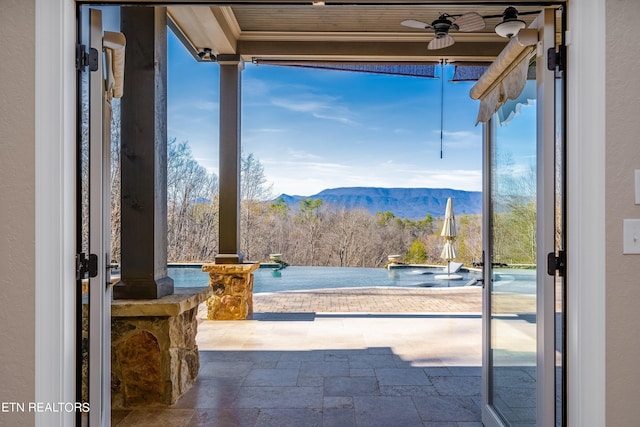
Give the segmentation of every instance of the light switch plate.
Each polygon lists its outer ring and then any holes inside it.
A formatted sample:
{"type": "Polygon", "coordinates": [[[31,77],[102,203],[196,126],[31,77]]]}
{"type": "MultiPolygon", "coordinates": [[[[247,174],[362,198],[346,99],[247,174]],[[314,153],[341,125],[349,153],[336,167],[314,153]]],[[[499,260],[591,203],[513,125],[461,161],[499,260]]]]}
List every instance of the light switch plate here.
{"type": "Polygon", "coordinates": [[[640,254],[640,219],[624,219],[623,226],[623,254],[640,254]]]}
{"type": "Polygon", "coordinates": [[[636,205],[640,205],[640,169],[636,169],[635,172],[635,203],[636,205]]]}

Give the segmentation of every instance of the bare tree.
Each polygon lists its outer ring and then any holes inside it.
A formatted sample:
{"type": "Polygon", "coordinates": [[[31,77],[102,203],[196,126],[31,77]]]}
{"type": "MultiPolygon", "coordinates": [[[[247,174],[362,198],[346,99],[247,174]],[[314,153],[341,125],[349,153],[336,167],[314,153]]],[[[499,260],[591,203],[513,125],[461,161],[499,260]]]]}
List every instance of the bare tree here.
{"type": "Polygon", "coordinates": [[[261,216],[264,212],[263,202],[267,201],[273,197],[272,185],[267,182],[263,166],[258,159],[251,153],[247,155],[242,154],[241,159],[241,198],[242,202],[241,209],[241,233],[242,251],[247,259],[252,259],[257,252],[255,251],[256,239],[261,236],[256,229],[255,219],[261,216]]]}
{"type": "Polygon", "coordinates": [[[482,219],[481,215],[461,215],[458,219],[458,223],[459,227],[458,234],[456,241],[456,248],[458,255],[458,261],[467,263],[471,263],[475,261],[481,261],[482,257],[482,219]]]}
{"type": "Polygon", "coordinates": [[[333,211],[328,222],[330,225],[328,232],[331,251],[336,254],[339,261],[339,266],[357,266],[369,263],[365,259],[365,254],[369,251],[372,242],[369,238],[371,227],[374,224],[372,216],[366,211],[362,209],[350,209],[340,208],[333,211]]]}
{"type": "Polygon", "coordinates": [[[209,172],[194,159],[189,146],[187,142],[177,143],[175,137],[168,140],[167,179],[168,237],[168,261],[184,261],[207,260],[213,258],[217,244],[217,176],[209,172]]]}
{"type": "Polygon", "coordinates": [[[268,243],[267,253],[283,253],[289,247],[291,230],[291,211],[282,197],[280,197],[269,204],[266,213],[266,222],[267,226],[265,232],[268,237],[267,239],[268,243]]]}
{"type": "Polygon", "coordinates": [[[493,223],[492,231],[493,241],[493,262],[500,262],[516,264],[534,264],[536,259],[536,178],[535,165],[530,165],[524,172],[516,167],[512,160],[507,156],[502,167],[505,172],[497,177],[494,181],[495,205],[492,219],[493,223]]]}
{"type": "Polygon", "coordinates": [[[110,193],[111,215],[111,258],[112,262],[120,262],[121,244],[121,164],[120,160],[121,144],[120,99],[113,98],[111,102],[112,107],[111,128],[111,152],[110,175],[111,195],[110,193]]]}
{"type": "Polygon", "coordinates": [[[299,212],[296,217],[296,221],[302,227],[305,244],[305,260],[308,265],[315,265],[318,261],[318,250],[320,246],[321,226],[323,219],[323,214],[320,210],[324,202],[320,199],[305,199],[300,202],[299,212]]]}

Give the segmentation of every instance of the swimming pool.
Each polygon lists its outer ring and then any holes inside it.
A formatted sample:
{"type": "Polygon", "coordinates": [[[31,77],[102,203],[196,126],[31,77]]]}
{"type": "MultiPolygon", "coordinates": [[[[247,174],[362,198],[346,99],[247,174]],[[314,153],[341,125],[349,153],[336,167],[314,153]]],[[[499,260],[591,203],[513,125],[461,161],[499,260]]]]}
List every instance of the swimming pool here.
{"type": "MultiPolygon", "coordinates": [[[[462,286],[481,276],[479,272],[458,272],[463,276],[462,280],[449,281],[435,279],[434,274],[442,274],[442,268],[398,269],[389,270],[382,268],[331,267],[291,266],[281,270],[275,270],[268,268],[260,268],[254,272],[254,293],[331,288],[358,287],[435,287],[462,286]]],[[[176,287],[206,286],[208,282],[208,274],[201,271],[200,267],[194,267],[170,266],[168,275],[173,278],[176,287]]]]}

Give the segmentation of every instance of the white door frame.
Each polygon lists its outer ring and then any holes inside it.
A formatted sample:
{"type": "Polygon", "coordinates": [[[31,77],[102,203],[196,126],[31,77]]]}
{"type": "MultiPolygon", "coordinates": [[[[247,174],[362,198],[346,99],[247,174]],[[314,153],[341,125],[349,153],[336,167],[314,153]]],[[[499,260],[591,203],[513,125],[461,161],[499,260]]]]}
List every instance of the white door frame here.
{"type": "Polygon", "coordinates": [[[538,21],[539,40],[536,65],[537,99],[536,105],[537,111],[537,235],[537,313],[536,325],[537,329],[537,425],[542,426],[552,426],[556,424],[555,412],[556,408],[555,377],[556,366],[555,353],[555,293],[555,277],[547,273],[547,254],[555,254],[556,206],[555,202],[556,190],[556,164],[555,159],[556,147],[556,86],[555,71],[550,71],[547,66],[548,60],[547,51],[556,47],[555,9],[549,8],[544,10],[538,21]]]}
{"type": "MultiPolygon", "coordinates": [[[[75,67],[75,2],[71,0],[35,0],[35,46],[36,94],[34,102],[37,127],[35,131],[36,202],[35,265],[36,284],[35,319],[36,325],[35,400],[46,402],[73,401],[75,393],[75,173],[75,67]]],[[[605,28],[606,0],[568,0],[568,29],[571,35],[568,45],[567,148],[567,279],[580,285],[569,290],[567,311],[568,365],[568,414],[570,426],[605,426],[605,283],[605,207],[605,76],[606,36],[593,28],[605,28]]],[[[67,426],[73,424],[73,413],[37,413],[37,426],[67,426]]]]}
{"type": "Polygon", "coordinates": [[[606,327],[605,226],[605,180],[606,138],[605,95],[606,33],[593,31],[594,28],[606,28],[605,21],[607,0],[569,0],[568,9],[567,66],[567,139],[566,143],[567,173],[567,275],[568,297],[567,301],[568,405],[569,426],[606,426],[605,331],[606,327]]]}
{"type": "Polygon", "coordinates": [[[89,9],[89,47],[98,51],[98,66],[96,71],[89,71],[89,210],[89,253],[97,255],[97,276],[89,278],[89,355],[88,360],[89,401],[90,405],[89,426],[109,426],[111,411],[111,294],[110,274],[107,266],[110,262],[110,183],[110,107],[105,102],[102,12],[96,9],[89,9]]]}
{"type": "MultiPolygon", "coordinates": [[[[75,339],[76,315],[75,297],[76,289],[75,266],[76,219],[75,179],[76,101],[75,44],[76,35],[75,2],[71,0],[35,0],[35,28],[24,28],[35,34],[35,46],[25,46],[25,52],[33,52],[35,72],[35,199],[36,218],[35,225],[35,305],[32,309],[35,317],[35,388],[34,402],[74,402],[76,389],[75,378],[76,368],[75,339]]],[[[35,412],[35,426],[70,426],[74,425],[75,413],[35,412]]]]}
{"type": "MultiPolygon", "coordinates": [[[[538,31],[538,43],[536,49],[536,172],[537,179],[536,190],[536,264],[536,420],[538,426],[553,426],[555,422],[555,278],[547,273],[547,254],[555,252],[555,166],[555,138],[556,112],[555,91],[556,87],[555,72],[547,69],[547,49],[555,49],[555,8],[546,8],[535,20],[538,31]]],[[[502,426],[502,422],[490,403],[492,394],[491,379],[493,370],[491,353],[492,315],[491,301],[492,293],[492,238],[491,234],[493,217],[492,206],[492,153],[496,130],[496,115],[484,127],[483,168],[483,206],[484,276],[485,286],[483,292],[483,400],[482,405],[483,421],[489,425],[502,426]]]]}

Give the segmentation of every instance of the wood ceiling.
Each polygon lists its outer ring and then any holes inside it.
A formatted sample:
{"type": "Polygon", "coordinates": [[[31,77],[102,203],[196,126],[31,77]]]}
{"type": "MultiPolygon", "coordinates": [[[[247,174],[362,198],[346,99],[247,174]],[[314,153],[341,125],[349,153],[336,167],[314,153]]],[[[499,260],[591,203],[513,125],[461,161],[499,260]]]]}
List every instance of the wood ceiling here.
{"type": "MultiPolygon", "coordinates": [[[[211,48],[215,54],[239,54],[245,61],[268,60],[294,60],[404,62],[437,62],[444,59],[449,62],[491,62],[509,40],[495,35],[494,27],[502,18],[487,18],[485,29],[471,33],[450,30],[456,42],[453,46],[439,50],[427,50],[427,44],[434,36],[433,31],[408,28],[399,23],[407,18],[430,23],[441,14],[458,15],[473,11],[483,15],[501,15],[508,4],[501,2],[486,2],[482,5],[472,2],[457,1],[436,4],[402,4],[398,2],[368,2],[376,4],[354,4],[348,1],[337,4],[327,1],[323,5],[274,3],[262,4],[237,2],[230,5],[197,4],[168,6],[168,12],[173,29],[195,57],[205,48],[211,48]]],[[[540,10],[545,6],[524,2],[512,1],[520,13],[540,10]]],[[[520,15],[528,27],[537,15],[520,15]]]]}

